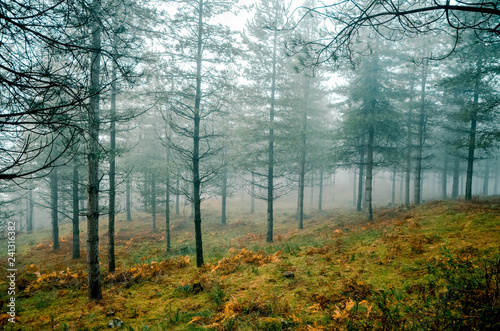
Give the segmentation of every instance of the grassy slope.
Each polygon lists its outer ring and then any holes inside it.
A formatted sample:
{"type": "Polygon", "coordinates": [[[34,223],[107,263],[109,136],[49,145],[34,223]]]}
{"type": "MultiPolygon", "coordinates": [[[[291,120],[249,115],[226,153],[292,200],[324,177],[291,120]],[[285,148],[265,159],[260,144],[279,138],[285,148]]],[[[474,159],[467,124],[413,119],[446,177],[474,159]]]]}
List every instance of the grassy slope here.
{"type": "MultiPolygon", "coordinates": [[[[49,232],[17,236],[20,277],[16,282],[23,288],[18,295],[17,306],[20,321],[14,326],[1,320],[6,329],[42,330],[106,329],[110,318],[117,317],[124,321],[127,329],[142,330],[193,330],[202,329],[225,330],[310,330],[343,329],[354,320],[365,327],[383,324],[386,316],[375,302],[390,289],[400,289],[405,296],[392,302],[413,302],[428,295],[433,279],[429,267],[446,258],[443,247],[458,257],[471,260],[480,257],[492,258],[497,255],[500,238],[500,200],[462,202],[431,202],[412,209],[378,209],[374,223],[364,224],[363,215],[346,211],[310,215],[303,230],[297,230],[293,216],[280,214],[276,221],[275,244],[265,243],[265,214],[233,216],[226,226],[218,225],[217,215],[209,210],[204,213],[204,243],[207,266],[197,269],[193,260],[188,263],[188,255],[193,253],[192,223],[180,218],[174,219],[172,229],[173,252],[168,257],[164,248],[164,233],[150,233],[150,216],[138,213],[133,222],[118,221],[116,240],[119,269],[113,278],[106,274],[106,222],[102,220],[101,251],[104,301],[97,303],[87,301],[84,275],[86,260],[84,240],[82,234],[82,259],[71,260],[70,224],[63,225],[61,249],[56,252],[50,248],[49,232]],[[188,290],[195,282],[200,282],[204,290],[197,293],[188,290]],[[283,271],[293,271],[294,278],[283,278],[283,271]]],[[[6,284],[0,287],[0,299],[6,300],[6,284]]],[[[397,307],[388,303],[386,307],[397,307]]]]}

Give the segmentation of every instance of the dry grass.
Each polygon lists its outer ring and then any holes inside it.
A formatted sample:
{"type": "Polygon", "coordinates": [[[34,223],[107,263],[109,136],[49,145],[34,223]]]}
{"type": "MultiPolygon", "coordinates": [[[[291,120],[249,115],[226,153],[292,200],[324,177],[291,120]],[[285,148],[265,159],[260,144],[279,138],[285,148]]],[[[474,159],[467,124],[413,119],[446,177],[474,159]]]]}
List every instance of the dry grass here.
{"type": "MultiPolygon", "coordinates": [[[[365,224],[363,215],[347,212],[314,215],[306,221],[304,230],[297,230],[295,220],[286,215],[278,215],[275,224],[276,241],[272,245],[265,242],[265,216],[243,214],[225,227],[219,224],[214,212],[204,220],[204,241],[207,265],[197,270],[193,264],[193,238],[191,224],[180,217],[172,221],[173,253],[167,254],[164,245],[164,232],[152,233],[148,216],[143,214],[132,222],[118,221],[116,241],[119,267],[113,275],[106,272],[106,231],[104,225],[101,231],[101,248],[104,300],[98,303],[88,302],[86,298],[85,243],[82,239],[82,259],[72,260],[69,227],[62,227],[61,250],[53,251],[48,238],[34,244],[35,235],[21,235],[20,242],[23,251],[18,260],[27,262],[20,269],[19,283],[23,288],[18,298],[20,319],[13,329],[67,330],[104,329],[112,316],[122,319],[127,327],[137,330],[147,328],[155,330],[342,330],[349,323],[382,323],[384,317],[378,301],[382,292],[403,287],[411,300],[422,300],[438,293],[439,289],[426,283],[430,276],[426,265],[437,266],[445,263],[441,253],[444,246],[463,261],[491,257],[498,253],[500,238],[500,199],[486,201],[458,202],[433,202],[411,209],[377,209],[374,223],[365,224]],[[283,271],[293,271],[295,278],[283,278],[283,271]],[[202,291],[192,291],[194,284],[200,284],[202,291]]],[[[6,282],[2,284],[0,300],[5,304],[6,282]]],[[[10,327],[4,317],[0,317],[2,325],[10,327]]]]}

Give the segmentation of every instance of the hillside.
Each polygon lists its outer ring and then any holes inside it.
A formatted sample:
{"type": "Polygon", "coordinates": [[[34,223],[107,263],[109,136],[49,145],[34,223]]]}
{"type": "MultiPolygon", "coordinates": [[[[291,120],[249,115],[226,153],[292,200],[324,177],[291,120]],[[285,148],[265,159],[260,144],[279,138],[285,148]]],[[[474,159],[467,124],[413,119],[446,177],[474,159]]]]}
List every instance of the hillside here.
{"type": "MultiPolygon", "coordinates": [[[[377,210],[374,222],[366,224],[362,214],[346,211],[310,214],[303,230],[297,230],[293,215],[281,212],[275,222],[275,243],[265,243],[265,214],[233,214],[226,226],[220,225],[215,211],[204,211],[203,223],[206,264],[201,270],[194,266],[192,222],[183,218],[175,218],[171,229],[173,252],[166,254],[164,233],[151,233],[151,220],[148,214],[136,214],[132,223],[119,216],[116,228],[116,252],[119,269],[112,276],[106,272],[106,220],[101,220],[101,251],[104,301],[95,303],[87,301],[85,283],[86,256],[84,234],[81,235],[82,257],[76,261],[71,258],[71,236],[69,223],[61,227],[61,249],[54,252],[50,246],[50,233],[45,231],[30,235],[21,234],[17,237],[18,293],[16,304],[19,320],[14,324],[7,322],[8,315],[2,315],[1,323],[6,330],[106,330],[111,319],[117,318],[124,322],[123,330],[405,330],[483,330],[500,328],[499,274],[500,212],[500,198],[467,202],[435,201],[413,208],[386,208],[377,210]]],[[[0,295],[5,313],[8,297],[6,275],[2,269],[0,295]]]]}

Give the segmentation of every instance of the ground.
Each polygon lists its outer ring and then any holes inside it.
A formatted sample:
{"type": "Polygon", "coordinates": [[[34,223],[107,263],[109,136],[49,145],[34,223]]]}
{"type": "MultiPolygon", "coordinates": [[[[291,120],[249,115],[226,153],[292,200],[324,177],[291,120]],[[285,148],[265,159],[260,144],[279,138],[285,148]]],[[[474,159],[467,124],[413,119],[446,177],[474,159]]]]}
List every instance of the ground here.
{"type": "MultiPolygon", "coordinates": [[[[252,214],[236,211],[229,214],[228,225],[221,225],[214,205],[203,211],[205,267],[195,268],[193,224],[187,217],[174,217],[171,223],[172,251],[167,254],[165,246],[165,231],[151,232],[151,216],[145,213],[135,213],[132,222],[125,221],[124,215],[117,216],[116,239],[117,272],[107,273],[107,244],[106,219],[101,219],[101,251],[104,300],[90,303],[86,295],[86,268],[85,237],[81,235],[82,255],[81,259],[72,259],[71,224],[61,225],[61,249],[53,251],[48,230],[17,235],[16,323],[9,322],[7,314],[2,315],[0,321],[5,330],[105,330],[112,319],[120,319],[125,330],[409,330],[471,330],[498,329],[500,325],[499,279],[500,197],[467,202],[435,201],[412,208],[384,208],[376,210],[374,222],[366,223],[363,214],[345,210],[310,213],[304,223],[305,229],[298,230],[294,214],[278,211],[275,223],[275,241],[271,244],[265,242],[266,216],[263,212],[252,214]]],[[[9,280],[2,269],[0,295],[3,311],[7,312],[9,280]]]]}

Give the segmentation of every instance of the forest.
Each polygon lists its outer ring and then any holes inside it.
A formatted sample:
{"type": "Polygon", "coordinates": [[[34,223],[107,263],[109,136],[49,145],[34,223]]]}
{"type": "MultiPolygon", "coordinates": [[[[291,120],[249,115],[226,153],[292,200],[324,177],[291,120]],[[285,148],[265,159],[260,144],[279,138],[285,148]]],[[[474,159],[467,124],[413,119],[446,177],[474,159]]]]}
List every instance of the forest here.
{"type": "Polygon", "coordinates": [[[477,0],[328,0],[0,0],[0,253],[4,266],[0,271],[0,325],[6,330],[95,330],[113,328],[132,330],[498,330],[500,321],[500,1],[477,0]]]}

